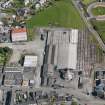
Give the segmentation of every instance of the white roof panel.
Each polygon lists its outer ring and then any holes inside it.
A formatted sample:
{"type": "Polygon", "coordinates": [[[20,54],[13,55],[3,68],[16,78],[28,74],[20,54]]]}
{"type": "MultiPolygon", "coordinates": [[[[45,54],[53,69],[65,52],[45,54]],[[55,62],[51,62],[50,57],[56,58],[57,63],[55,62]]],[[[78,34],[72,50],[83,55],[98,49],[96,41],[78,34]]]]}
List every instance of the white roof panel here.
{"type": "Polygon", "coordinates": [[[72,31],[71,29],[70,41],[70,43],[78,43],[78,30],[77,29],[73,29],[72,31]]]}
{"type": "Polygon", "coordinates": [[[25,56],[24,65],[24,67],[36,67],[37,65],[37,56],[25,56]]]}
{"type": "Polygon", "coordinates": [[[70,44],[69,47],[68,62],[68,68],[75,69],[76,69],[77,61],[77,45],[75,44],[70,44]]]}

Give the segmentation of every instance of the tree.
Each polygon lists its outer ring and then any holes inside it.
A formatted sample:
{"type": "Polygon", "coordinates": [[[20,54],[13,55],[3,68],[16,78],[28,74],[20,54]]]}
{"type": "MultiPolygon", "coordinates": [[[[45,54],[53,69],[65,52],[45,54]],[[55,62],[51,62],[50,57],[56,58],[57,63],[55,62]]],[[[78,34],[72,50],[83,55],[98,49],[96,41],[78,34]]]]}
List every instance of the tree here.
{"type": "Polygon", "coordinates": [[[77,105],[77,102],[73,101],[72,101],[71,105],[77,105]]]}
{"type": "Polygon", "coordinates": [[[55,96],[52,96],[50,100],[50,105],[54,105],[54,104],[56,100],[55,96]]]}

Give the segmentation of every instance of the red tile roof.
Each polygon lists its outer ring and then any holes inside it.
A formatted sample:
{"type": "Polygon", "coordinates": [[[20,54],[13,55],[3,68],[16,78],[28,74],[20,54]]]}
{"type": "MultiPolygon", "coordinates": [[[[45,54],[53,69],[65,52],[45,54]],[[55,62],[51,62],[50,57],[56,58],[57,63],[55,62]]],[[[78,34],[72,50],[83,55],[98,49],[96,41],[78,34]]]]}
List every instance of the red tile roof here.
{"type": "Polygon", "coordinates": [[[12,31],[12,33],[19,33],[26,32],[26,28],[13,28],[12,31]]]}

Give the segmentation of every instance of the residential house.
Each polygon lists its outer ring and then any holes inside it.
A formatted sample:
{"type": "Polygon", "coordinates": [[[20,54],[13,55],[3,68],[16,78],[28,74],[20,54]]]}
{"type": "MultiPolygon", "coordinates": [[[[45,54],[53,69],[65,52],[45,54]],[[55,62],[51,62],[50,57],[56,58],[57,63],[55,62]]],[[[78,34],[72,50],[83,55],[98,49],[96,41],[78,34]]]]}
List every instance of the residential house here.
{"type": "Polygon", "coordinates": [[[27,32],[26,28],[14,28],[12,29],[11,38],[12,42],[23,41],[27,41],[27,32]]]}

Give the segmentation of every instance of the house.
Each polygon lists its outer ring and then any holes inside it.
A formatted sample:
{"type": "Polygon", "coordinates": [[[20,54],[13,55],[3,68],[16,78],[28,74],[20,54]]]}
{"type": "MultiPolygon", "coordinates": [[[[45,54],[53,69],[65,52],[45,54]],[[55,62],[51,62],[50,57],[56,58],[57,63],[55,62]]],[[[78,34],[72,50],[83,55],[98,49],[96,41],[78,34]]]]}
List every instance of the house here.
{"type": "Polygon", "coordinates": [[[12,29],[11,38],[12,42],[21,41],[27,41],[27,32],[26,28],[14,28],[12,29]]]}
{"type": "Polygon", "coordinates": [[[42,5],[38,2],[38,4],[37,2],[35,6],[36,10],[39,10],[41,6],[42,5]]]}
{"type": "Polygon", "coordinates": [[[22,8],[19,8],[16,12],[18,16],[24,16],[25,12],[26,11],[22,8]]]}
{"type": "Polygon", "coordinates": [[[36,67],[37,65],[37,60],[38,60],[37,56],[31,55],[26,55],[24,59],[24,63],[23,66],[26,67],[36,67]]]}
{"type": "Polygon", "coordinates": [[[48,0],[39,0],[39,2],[41,5],[42,7],[43,5],[43,4],[48,0]]]}

